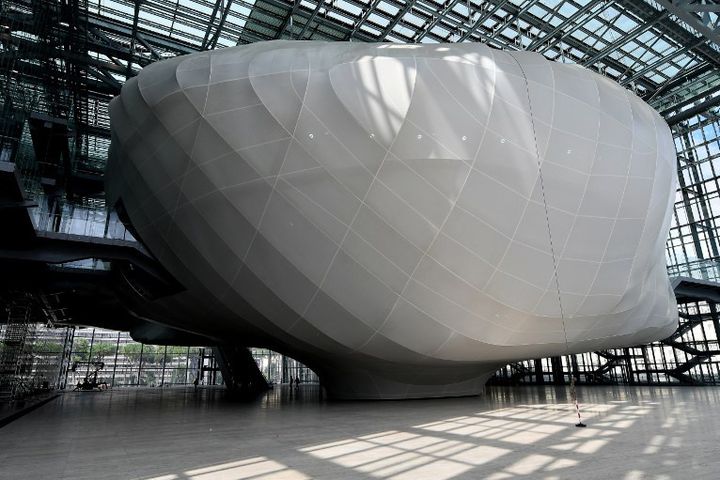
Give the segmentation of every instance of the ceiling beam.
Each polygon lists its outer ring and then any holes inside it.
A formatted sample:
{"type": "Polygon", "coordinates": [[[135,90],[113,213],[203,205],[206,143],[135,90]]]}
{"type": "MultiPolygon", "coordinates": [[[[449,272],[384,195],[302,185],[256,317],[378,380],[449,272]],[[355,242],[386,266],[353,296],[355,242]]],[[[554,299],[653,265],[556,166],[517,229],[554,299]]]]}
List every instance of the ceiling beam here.
{"type": "Polygon", "coordinates": [[[720,94],[708,99],[703,102],[698,104],[693,107],[667,118],[666,121],[670,127],[672,127],[695,116],[706,112],[713,107],[720,105],[720,94]]]}
{"type": "Polygon", "coordinates": [[[228,0],[222,14],[221,19],[215,32],[209,44],[208,45],[208,49],[214,49],[216,46],[220,36],[233,3],[233,0],[228,0]]]}
{"type": "MultiPolygon", "coordinates": [[[[664,35],[670,40],[681,46],[692,44],[696,41],[697,36],[690,32],[668,16],[660,20],[660,27],[664,35]]],[[[658,9],[651,6],[644,1],[630,0],[616,0],[616,2],[626,10],[639,18],[644,22],[650,21],[658,9]]],[[[702,43],[693,49],[693,52],[700,56],[705,60],[711,62],[720,68],[720,52],[705,43],[702,43]]],[[[668,9],[669,13],[673,12],[668,9]]]]}
{"type": "Polygon", "coordinates": [[[387,36],[402,19],[405,14],[410,11],[414,4],[414,0],[405,0],[405,4],[396,14],[394,18],[390,22],[382,31],[379,36],[380,41],[385,41],[387,36]]]}
{"type": "Polygon", "coordinates": [[[134,0],[134,12],[131,35],[130,38],[130,44],[129,48],[130,58],[127,63],[126,79],[130,77],[132,73],[132,59],[134,55],[135,51],[136,36],[137,34],[139,17],[142,0],[134,0]]]}
{"type": "Polygon", "coordinates": [[[549,32],[542,36],[540,36],[530,44],[527,48],[528,51],[534,51],[544,43],[549,41],[559,34],[559,39],[560,39],[573,33],[567,28],[571,25],[579,20],[583,16],[599,5],[602,7],[598,9],[598,12],[603,10],[602,6],[598,1],[593,1],[579,9],[564,21],[549,32]]]}
{"type": "Polygon", "coordinates": [[[656,0],[658,3],[698,32],[702,36],[716,45],[720,47],[720,34],[718,34],[718,29],[720,18],[719,16],[714,22],[705,23],[702,19],[694,14],[694,12],[717,12],[720,5],[702,4],[691,4],[686,0],[656,0]]]}
{"type": "Polygon", "coordinates": [[[580,63],[584,66],[588,66],[593,65],[612,53],[617,51],[621,46],[637,38],[654,27],[664,18],[669,14],[664,11],[659,11],[647,21],[641,23],[631,31],[617,39],[616,41],[608,45],[591,57],[580,63]]]}
{"type": "Polygon", "coordinates": [[[297,36],[296,39],[300,40],[304,38],[303,37],[309,26],[314,20],[324,3],[324,0],[317,0],[317,3],[310,17],[305,22],[301,31],[297,36]]]}
{"type": "MultiPolygon", "coordinates": [[[[593,51],[590,47],[574,37],[568,37],[563,40],[563,43],[579,51],[584,55],[595,55],[598,51],[593,51]]],[[[523,16],[523,20],[538,29],[545,32],[551,31],[550,25],[531,14],[523,16]]],[[[627,67],[613,58],[607,58],[605,62],[607,66],[622,73],[627,67]]],[[[641,78],[636,82],[647,90],[654,91],[658,86],[653,82],[645,78],[641,78]]],[[[521,9],[511,4],[508,5],[504,2],[499,2],[505,4],[504,9],[512,13],[521,9]]],[[[574,61],[581,62],[582,58],[578,58],[574,61]]]]}
{"type": "Polygon", "coordinates": [[[216,0],[214,7],[209,20],[204,36],[201,46],[201,50],[205,50],[211,33],[218,10],[222,4],[224,0],[216,0]]]}

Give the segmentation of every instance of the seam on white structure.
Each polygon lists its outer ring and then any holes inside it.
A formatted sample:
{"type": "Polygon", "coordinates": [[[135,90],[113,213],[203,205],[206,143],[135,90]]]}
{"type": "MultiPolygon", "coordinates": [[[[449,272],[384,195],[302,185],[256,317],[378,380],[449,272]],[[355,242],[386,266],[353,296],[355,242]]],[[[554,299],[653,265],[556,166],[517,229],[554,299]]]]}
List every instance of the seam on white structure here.
{"type": "MultiPolygon", "coordinates": [[[[485,294],[491,285],[497,273],[499,272],[505,275],[510,275],[500,268],[512,246],[515,242],[515,238],[522,224],[526,213],[529,206],[532,200],[533,187],[527,197],[523,194],[522,196],[525,203],[505,249],[503,253],[497,262],[492,273],[488,278],[482,290],[485,294]]],[[[539,179],[541,186],[543,203],[545,210],[546,218],[548,217],[547,204],[545,197],[541,169],[540,154],[536,134],[530,98],[529,86],[527,77],[518,60],[511,54],[510,55],[520,68],[524,78],[528,101],[529,113],[529,119],[532,130],[535,149],[534,154],[536,158],[537,166],[537,179],[539,179]]],[[[530,311],[533,311],[536,306],[542,299],[546,293],[544,290],[539,299],[530,311]]],[[[553,254],[552,241],[550,241],[550,253],[553,254]]],[[[548,219],[548,230],[550,228],[548,219]]],[[[539,290],[543,290],[541,286],[539,290]]],[[[490,179],[490,176],[486,174],[490,179]]]]}
{"type": "MultiPolygon", "coordinates": [[[[604,262],[607,255],[620,214],[630,180],[629,174],[632,167],[632,156],[631,157],[631,161],[628,162],[626,179],[615,214],[611,231],[604,248],[602,256],[600,260],[601,264],[596,272],[592,282],[585,293],[585,298],[577,310],[581,310],[586,303],[590,293],[593,289],[598,278],[602,265],[610,262],[604,262]]],[[[598,83],[595,82],[598,87],[598,98],[600,101],[600,95],[598,83]]],[[[598,128],[598,139],[600,134],[600,128],[598,128]]],[[[634,134],[631,141],[634,142],[634,134]]],[[[645,223],[647,222],[643,222],[643,232],[645,223]]],[[[632,107],[629,103],[631,111],[632,111],[632,107]]],[[[652,196],[652,188],[650,194],[652,196]]]]}
{"type": "MultiPolygon", "coordinates": [[[[224,297],[231,290],[240,273],[245,266],[245,263],[259,233],[264,218],[276,188],[279,178],[279,174],[282,170],[285,163],[297,129],[305,98],[309,89],[311,75],[308,73],[305,90],[301,101],[300,112],[291,133],[291,138],[286,149],[283,159],[275,177],[269,194],[258,222],[248,246],[234,275],[226,290],[220,297],[224,297]]],[[[310,60],[308,57],[308,71],[310,71],[310,60]]],[[[295,70],[291,67],[291,73],[295,70]]]]}
{"type": "MultiPolygon", "coordinates": [[[[365,193],[352,218],[339,245],[330,261],[321,281],[318,285],[315,292],[303,310],[295,321],[291,325],[288,330],[292,330],[296,323],[303,318],[320,292],[331,270],[335,260],[351,230],[353,225],[363,206],[375,182],[379,181],[377,178],[394,144],[398,137],[397,133],[395,137],[387,149],[382,161],[373,176],[373,178],[365,193]]],[[[413,88],[411,94],[410,103],[415,93],[417,78],[417,62],[414,56],[412,57],[415,64],[415,76],[413,82],[413,88]]],[[[352,351],[356,351],[366,345],[377,333],[377,328],[374,333],[372,333],[365,342],[352,351]]],[[[401,131],[407,117],[407,113],[398,130],[398,134],[401,131]]],[[[390,311],[392,312],[397,304],[400,295],[398,295],[390,311]]],[[[385,188],[392,192],[386,185],[385,188]]],[[[359,164],[365,165],[358,160],[359,164]]]]}
{"type": "Polygon", "coordinates": [[[538,172],[545,213],[547,229],[554,270],[553,273],[555,281],[560,314],[565,343],[566,350],[569,350],[567,332],[558,276],[557,260],[554,249],[551,227],[549,219],[549,212],[545,194],[541,160],[534,122],[534,118],[532,110],[532,103],[527,75],[520,61],[512,55],[510,55],[518,65],[525,79],[526,91],[530,113],[530,119],[533,132],[533,136],[536,149],[538,172]]]}

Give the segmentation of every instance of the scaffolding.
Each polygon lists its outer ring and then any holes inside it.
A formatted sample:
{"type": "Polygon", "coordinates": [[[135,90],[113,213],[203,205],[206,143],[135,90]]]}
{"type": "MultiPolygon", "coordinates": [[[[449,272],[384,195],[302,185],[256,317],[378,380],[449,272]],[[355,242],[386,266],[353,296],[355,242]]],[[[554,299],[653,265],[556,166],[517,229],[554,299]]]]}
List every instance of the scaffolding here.
{"type": "Polygon", "coordinates": [[[23,295],[9,303],[6,308],[6,319],[5,324],[2,328],[2,336],[0,342],[2,349],[0,353],[0,401],[11,402],[23,397],[31,387],[30,378],[33,367],[33,357],[32,352],[35,328],[35,324],[32,315],[32,297],[23,295]]]}

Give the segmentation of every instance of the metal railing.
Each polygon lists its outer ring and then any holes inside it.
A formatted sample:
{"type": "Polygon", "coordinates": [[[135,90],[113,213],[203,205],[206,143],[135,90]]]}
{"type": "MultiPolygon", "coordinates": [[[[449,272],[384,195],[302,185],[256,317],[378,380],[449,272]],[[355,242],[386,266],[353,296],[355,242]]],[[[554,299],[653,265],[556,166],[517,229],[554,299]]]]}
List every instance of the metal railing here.
{"type": "Polygon", "coordinates": [[[713,259],[707,260],[703,259],[676,265],[671,265],[667,267],[668,275],[672,277],[679,276],[683,276],[703,280],[719,282],[720,280],[720,261],[713,259]]]}

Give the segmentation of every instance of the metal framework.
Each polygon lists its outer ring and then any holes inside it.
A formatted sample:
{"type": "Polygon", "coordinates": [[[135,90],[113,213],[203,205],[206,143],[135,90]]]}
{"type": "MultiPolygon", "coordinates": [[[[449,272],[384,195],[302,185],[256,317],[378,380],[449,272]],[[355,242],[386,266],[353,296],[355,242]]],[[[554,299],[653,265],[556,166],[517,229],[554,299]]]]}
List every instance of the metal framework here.
{"type": "Polygon", "coordinates": [[[409,43],[480,41],[497,48],[534,51],[556,60],[583,64],[632,89],[674,123],[684,119],[672,117],[702,103],[705,110],[715,105],[720,84],[720,49],[717,32],[719,4],[707,1],[620,1],[448,0],[442,3],[431,0],[322,0],[6,0],[2,2],[0,69],[4,75],[3,87],[13,93],[13,104],[23,103],[15,86],[36,85],[45,90],[44,110],[55,116],[72,117],[83,131],[101,136],[108,134],[107,101],[118,92],[124,80],[152,61],[190,52],[278,38],[326,40],[385,41],[409,43]]]}
{"type": "Polygon", "coordinates": [[[565,384],[570,382],[571,371],[575,376],[576,384],[613,384],[646,385],[669,384],[692,385],[720,385],[720,305],[720,289],[715,282],[697,282],[702,290],[697,291],[692,287],[687,287],[686,282],[676,280],[676,294],[678,301],[680,319],[678,328],[674,334],[661,341],[629,348],[616,349],[513,363],[499,370],[491,381],[497,384],[565,384]],[[703,290],[703,285],[709,285],[708,290],[703,290]]]}
{"type": "MultiPolygon", "coordinates": [[[[720,280],[718,225],[720,213],[720,53],[720,2],[713,0],[335,0],[0,0],[0,161],[16,163],[22,174],[25,189],[38,205],[35,226],[58,232],[80,223],[80,233],[112,237],[118,217],[106,212],[100,185],[109,139],[108,103],[127,79],[154,61],[186,53],[272,39],[378,41],[407,43],[483,42],[495,48],[533,51],[557,61],[584,65],[632,90],[660,112],[674,131],[680,181],[667,251],[669,274],[720,280]]],[[[718,383],[720,377],[716,303],[697,301],[681,306],[682,320],[675,338],[662,344],[577,356],[572,359],[541,359],[505,368],[505,377],[525,382],[568,380],[568,361],[577,363],[581,381],[718,383]]]]}

